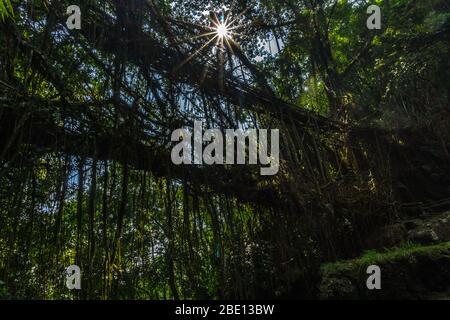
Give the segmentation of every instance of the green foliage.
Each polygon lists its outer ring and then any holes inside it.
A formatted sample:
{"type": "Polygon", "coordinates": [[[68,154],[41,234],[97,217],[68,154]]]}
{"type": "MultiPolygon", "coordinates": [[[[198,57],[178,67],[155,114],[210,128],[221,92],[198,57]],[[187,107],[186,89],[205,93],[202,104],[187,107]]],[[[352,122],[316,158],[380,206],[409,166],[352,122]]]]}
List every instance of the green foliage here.
{"type": "Polygon", "coordinates": [[[0,280],[0,299],[7,299],[8,297],[8,296],[5,286],[4,282],[0,280]]]}
{"type": "Polygon", "coordinates": [[[14,13],[13,8],[11,4],[10,0],[0,0],[0,21],[4,20],[7,18],[14,17],[14,13]]]}
{"type": "Polygon", "coordinates": [[[326,273],[329,272],[339,272],[339,270],[359,270],[364,269],[371,265],[381,265],[388,263],[414,255],[432,255],[444,251],[448,251],[450,248],[450,242],[428,246],[411,243],[407,243],[401,246],[387,249],[383,251],[368,250],[362,256],[356,259],[336,262],[324,264],[322,267],[322,271],[326,273]]]}
{"type": "MultiPolygon", "coordinates": [[[[410,0],[376,1],[382,8],[383,30],[369,32],[365,26],[367,1],[191,0],[153,0],[159,11],[150,11],[146,1],[88,1],[82,1],[83,30],[70,32],[64,26],[67,1],[14,1],[16,23],[1,23],[0,52],[1,155],[0,164],[0,276],[9,286],[0,283],[0,297],[54,299],[203,299],[212,298],[311,297],[321,262],[358,252],[373,220],[387,222],[398,203],[394,190],[404,159],[392,157],[406,143],[391,132],[395,129],[411,129],[428,125],[435,135],[427,135],[434,145],[445,146],[448,110],[450,67],[446,28],[450,14],[445,0],[420,1],[410,0]],[[253,168],[216,168],[206,172],[204,167],[182,168],[167,165],[170,130],[191,124],[193,120],[204,119],[213,127],[270,126],[283,128],[283,170],[278,178],[263,180],[254,179],[253,168]],[[209,11],[220,10],[222,5],[229,6],[245,28],[234,36],[245,62],[235,56],[220,65],[217,48],[203,48],[209,37],[200,35],[199,26],[207,25],[209,11]],[[86,271],[81,294],[68,292],[64,286],[64,269],[75,262],[86,271]],[[278,107],[281,101],[308,119],[307,123],[291,121],[292,115],[279,110],[268,116],[268,107],[278,107]],[[334,131],[315,122],[316,112],[331,123],[345,125],[334,131]],[[366,139],[357,140],[357,133],[374,133],[366,139]],[[191,56],[184,68],[177,69],[177,63],[191,56]],[[218,85],[222,75],[226,80],[228,91],[218,85]],[[390,141],[377,133],[386,128],[390,141]],[[280,201],[268,206],[271,195],[280,201]]],[[[410,245],[383,252],[370,251],[358,260],[325,265],[324,270],[360,267],[438,248],[410,245]]],[[[10,0],[0,0],[0,20],[14,17],[10,0]]]]}

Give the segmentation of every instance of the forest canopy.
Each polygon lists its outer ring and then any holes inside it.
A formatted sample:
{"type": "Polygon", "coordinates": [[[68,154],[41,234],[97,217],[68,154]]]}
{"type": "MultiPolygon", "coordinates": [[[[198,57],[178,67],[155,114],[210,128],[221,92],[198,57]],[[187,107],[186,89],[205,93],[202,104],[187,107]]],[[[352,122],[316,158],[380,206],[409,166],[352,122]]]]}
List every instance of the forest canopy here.
{"type": "Polygon", "coordinates": [[[60,0],[0,0],[0,298],[27,299],[186,299],[314,298],[318,296],[321,264],[356,257],[366,250],[375,248],[373,238],[385,226],[409,217],[426,208],[446,208],[450,203],[450,6],[447,0],[219,0],[60,0]],[[178,128],[192,128],[195,121],[203,121],[208,128],[229,129],[280,129],[280,170],[276,176],[261,176],[257,165],[179,166],[171,162],[171,133],[178,128]],[[66,267],[76,264],[82,269],[82,291],[70,291],[65,287],[66,267]],[[381,29],[367,29],[367,8],[375,3],[381,10],[381,29]],[[81,15],[81,28],[68,28],[68,6],[78,5],[81,15]]]}

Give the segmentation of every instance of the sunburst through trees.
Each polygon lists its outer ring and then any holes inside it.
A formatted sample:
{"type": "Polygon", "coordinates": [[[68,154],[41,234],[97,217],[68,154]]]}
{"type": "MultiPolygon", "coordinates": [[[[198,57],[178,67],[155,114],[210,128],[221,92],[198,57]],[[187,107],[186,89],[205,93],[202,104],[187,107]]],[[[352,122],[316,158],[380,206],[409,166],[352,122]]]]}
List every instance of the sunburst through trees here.
{"type": "Polygon", "coordinates": [[[240,38],[245,36],[244,30],[248,30],[253,24],[243,24],[242,19],[249,8],[237,14],[233,14],[233,10],[224,8],[219,12],[211,11],[203,24],[176,20],[174,22],[183,24],[190,27],[192,31],[200,32],[198,34],[190,37],[184,41],[180,41],[179,44],[196,40],[205,39],[201,45],[188,53],[185,59],[174,68],[175,72],[184,66],[193,59],[197,57],[202,57],[205,65],[204,75],[210,63],[215,64],[219,74],[218,75],[219,86],[223,91],[223,75],[227,60],[231,62],[237,50],[241,50],[238,42],[240,38]]]}

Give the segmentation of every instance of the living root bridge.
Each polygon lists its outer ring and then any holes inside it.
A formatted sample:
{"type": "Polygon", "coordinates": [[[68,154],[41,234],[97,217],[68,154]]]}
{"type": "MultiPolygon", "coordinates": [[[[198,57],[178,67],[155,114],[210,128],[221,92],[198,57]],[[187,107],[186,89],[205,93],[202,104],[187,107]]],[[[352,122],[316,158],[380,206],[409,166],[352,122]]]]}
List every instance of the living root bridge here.
{"type": "Polygon", "coordinates": [[[213,166],[201,168],[193,166],[177,166],[172,163],[170,155],[170,149],[142,142],[129,132],[110,129],[94,130],[88,127],[82,133],[75,130],[70,130],[55,120],[55,110],[64,109],[67,117],[72,111],[72,119],[89,118],[89,111],[100,105],[74,104],[58,101],[49,101],[38,98],[33,98],[21,102],[0,100],[0,149],[4,160],[12,160],[21,152],[30,151],[42,155],[49,153],[61,153],[74,156],[95,158],[99,160],[115,160],[121,163],[130,165],[134,169],[150,172],[156,177],[164,177],[174,179],[189,179],[193,185],[205,185],[217,193],[233,196],[245,202],[264,204],[268,206],[281,205],[283,201],[275,187],[268,183],[271,179],[259,176],[253,166],[235,166],[226,168],[213,166]],[[28,150],[22,147],[27,146],[28,150]]]}

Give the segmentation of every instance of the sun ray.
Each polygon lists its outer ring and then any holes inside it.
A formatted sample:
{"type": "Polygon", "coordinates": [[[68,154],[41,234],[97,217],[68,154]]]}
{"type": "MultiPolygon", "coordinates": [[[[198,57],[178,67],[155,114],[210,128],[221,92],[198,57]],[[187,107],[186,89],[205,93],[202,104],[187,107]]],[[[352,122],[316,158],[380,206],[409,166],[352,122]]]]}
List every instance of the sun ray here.
{"type": "Polygon", "coordinates": [[[252,7],[248,7],[236,16],[233,16],[232,11],[225,8],[219,12],[210,11],[209,16],[209,24],[199,25],[196,23],[182,22],[176,21],[185,26],[190,26],[194,29],[200,30],[201,34],[188,38],[186,42],[196,39],[209,38],[200,48],[198,48],[178,65],[173,70],[177,70],[197,56],[208,47],[212,47],[204,57],[204,67],[200,76],[200,86],[204,82],[214,64],[210,63],[207,59],[215,58],[216,67],[214,72],[218,72],[217,76],[218,86],[220,91],[224,91],[224,76],[228,69],[232,70],[232,59],[236,54],[236,50],[240,50],[237,39],[242,39],[250,36],[245,29],[253,24],[249,23],[243,25],[237,22],[242,19],[239,19],[252,7]],[[246,33],[243,35],[239,32],[246,33]]]}
{"type": "Polygon", "coordinates": [[[231,52],[232,55],[234,55],[234,51],[230,43],[230,41],[234,41],[230,38],[225,38],[225,42],[227,46],[231,52]]]}
{"type": "Polygon", "coordinates": [[[229,30],[226,25],[222,24],[221,24],[217,27],[217,31],[216,31],[219,37],[224,38],[226,38],[228,35],[229,30]]]}
{"type": "Polygon", "coordinates": [[[199,23],[190,22],[182,20],[171,19],[172,22],[176,22],[175,23],[184,25],[188,27],[192,27],[196,28],[200,30],[209,29],[212,31],[214,30],[214,28],[210,26],[206,25],[198,24],[199,23]]]}
{"type": "Polygon", "coordinates": [[[210,32],[198,35],[183,39],[174,43],[175,44],[180,44],[185,43],[190,40],[194,40],[210,36],[214,35],[217,33],[214,31],[212,32],[210,32]]]}
{"type": "Polygon", "coordinates": [[[217,39],[217,40],[215,44],[215,47],[219,47],[219,45],[221,38],[217,36],[216,35],[217,39]]]}
{"type": "Polygon", "coordinates": [[[247,13],[247,11],[252,7],[250,6],[249,6],[244,10],[232,20],[229,24],[229,25],[233,25],[236,21],[247,13]]]}
{"type": "Polygon", "coordinates": [[[246,26],[237,26],[231,27],[232,26],[228,27],[228,29],[229,31],[241,29],[245,27],[246,26]]]}
{"type": "Polygon", "coordinates": [[[224,39],[224,37],[221,37],[219,41],[220,41],[220,46],[218,50],[219,59],[218,60],[219,66],[218,71],[219,69],[219,75],[218,79],[219,83],[219,89],[222,93],[224,90],[224,55],[223,53],[224,49],[223,45],[224,39]]]}
{"type": "Polygon", "coordinates": [[[174,68],[174,71],[176,71],[182,67],[191,60],[197,55],[219,36],[216,35],[212,38],[206,43],[201,47],[194,52],[194,53],[187,57],[187,58],[174,68]]]}

